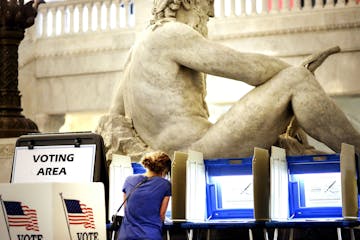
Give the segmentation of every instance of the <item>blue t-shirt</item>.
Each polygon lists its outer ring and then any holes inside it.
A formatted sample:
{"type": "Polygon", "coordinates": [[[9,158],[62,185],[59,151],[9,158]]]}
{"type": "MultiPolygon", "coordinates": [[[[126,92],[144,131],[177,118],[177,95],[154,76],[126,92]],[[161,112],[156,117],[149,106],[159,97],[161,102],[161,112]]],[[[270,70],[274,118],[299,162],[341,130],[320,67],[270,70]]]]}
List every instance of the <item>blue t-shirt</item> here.
{"type": "MultiPolygon", "coordinates": [[[[125,215],[120,230],[118,240],[162,240],[162,221],[160,217],[160,209],[164,196],[171,196],[171,185],[169,181],[161,177],[151,177],[131,194],[126,203],[125,208],[125,215]]],[[[137,184],[143,180],[146,177],[142,175],[130,175],[125,181],[122,191],[128,195],[137,184]]]]}

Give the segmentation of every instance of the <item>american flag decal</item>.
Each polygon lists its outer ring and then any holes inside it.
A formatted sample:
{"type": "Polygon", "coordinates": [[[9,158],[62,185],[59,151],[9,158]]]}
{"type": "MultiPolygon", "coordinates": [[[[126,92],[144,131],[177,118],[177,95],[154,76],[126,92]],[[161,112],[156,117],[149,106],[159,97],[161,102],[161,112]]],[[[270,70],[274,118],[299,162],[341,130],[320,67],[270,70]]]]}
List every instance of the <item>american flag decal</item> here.
{"type": "Polygon", "coordinates": [[[32,209],[31,209],[27,206],[22,204],[21,202],[13,201],[4,201],[4,204],[8,221],[9,226],[12,227],[25,227],[27,231],[28,230],[39,231],[37,215],[36,210],[32,209]]]}
{"type": "Polygon", "coordinates": [[[68,199],[64,199],[65,204],[68,215],[69,224],[78,225],[84,225],[85,228],[95,229],[95,225],[94,221],[93,212],[92,208],[88,207],[84,204],[82,203],[78,200],[68,199]]]}

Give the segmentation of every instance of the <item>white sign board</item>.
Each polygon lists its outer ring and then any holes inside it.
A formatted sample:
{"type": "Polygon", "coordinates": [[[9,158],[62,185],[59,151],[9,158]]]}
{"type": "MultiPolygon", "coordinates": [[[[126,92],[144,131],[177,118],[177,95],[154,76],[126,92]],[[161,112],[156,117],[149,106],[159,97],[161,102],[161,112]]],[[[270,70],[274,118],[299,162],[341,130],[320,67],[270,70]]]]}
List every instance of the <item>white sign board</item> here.
{"type": "Polygon", "coordinates": [[[106,239],[105,203],[104,194],[104,187],[102,183],[8,183],[4,184],[0,184],[0,240],[7,240],[22,239],[47,240],[45,239],[59,240],[70,239],[75,240],[95,240],[106,239]]]}
{"type": "Polygon", "coordinates": [[[34,146],[32,150],[27,147],[16,147],[14,157],[12,175],[12,182],[15,183],[38,182],[93,182],[93,177],[96,148],[96,144],[90,144],[86,145],[80,145],[78,148],[73,145],[34,146]]]}

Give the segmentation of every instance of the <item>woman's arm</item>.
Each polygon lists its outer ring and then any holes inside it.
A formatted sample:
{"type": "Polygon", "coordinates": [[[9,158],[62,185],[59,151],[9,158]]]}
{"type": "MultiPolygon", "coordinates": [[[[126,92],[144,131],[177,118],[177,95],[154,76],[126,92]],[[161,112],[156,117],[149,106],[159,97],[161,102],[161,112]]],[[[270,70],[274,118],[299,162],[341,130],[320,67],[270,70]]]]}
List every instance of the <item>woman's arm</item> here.
{"type": "MultiPolygon", "coordinates": [[[[123,201],[127,200],[126,199],[126,193],[123,193],[123,201]]],[[[125,208],[126,203],[125,201],[123,207],[125,208]]]]}
{"type": "Polygon", "coordinates": [[[165,196],[163,199],[160,209],[160,217],[163,222],[165,220],[165,216],[169,201],[170,197],[171,196],[165,196]]]}

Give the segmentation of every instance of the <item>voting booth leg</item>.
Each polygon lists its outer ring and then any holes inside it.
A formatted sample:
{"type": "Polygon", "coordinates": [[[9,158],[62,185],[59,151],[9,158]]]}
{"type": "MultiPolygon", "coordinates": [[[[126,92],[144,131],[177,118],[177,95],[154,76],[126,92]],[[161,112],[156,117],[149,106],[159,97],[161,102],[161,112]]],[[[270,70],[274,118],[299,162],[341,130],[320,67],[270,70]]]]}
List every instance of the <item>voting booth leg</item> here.
{"type": "Polygon", "coordinates": [[[273,240],[277,240],[278,236],[278,230],[276,227],[274,230],[273,240]]]}
{"type": "Polygon", "coordinates": [[[170,240],[170,230],[166,230],[166,239],[169,240],[170,240]]]}
{"type": "Polygon", "coordinates": [[[260,239],[269,240],[269,234],[267,229],[265,228],[256,228],[252,229],[249,229],[249,239],[257,239],[255,240],[260,239]],[[251,232],[251,237],[250,235],[251,232]]]}
{"type": "Polygon", "coordinates": [[[293,240],[294,230],[294,228],[292,228],[290,229],[289,240],[293,240]]]}
{"type": "Polygon", "coordinates": [[[189,229],[191,230],[188,230],[187,234],[188,240],[192,240],[193,238],[193,229],[189,229]]]}
{"type": "MultiPolygon", "coordinates": [[[[349,228],[350,240],[354,240],[356,239],[355,237],[354,228],[349,228]]],[[[342,230],[341,228],[337,228],[337,234],[338,240],[342,240],[342,230]]]]}
{"type": "Polygon", "coordinates": [[[354,230],[355,229],[351,228],[350,229],[351,240],[355,240],[355,237],[354,230]]]}
{"type": "Polygon", "coordinates": [[[249,240],[253,240],[252,229],[247,230],[249,231],[249,240]]]}
{"type": "Polygon", "coordinates": [[[206,239],[209,240],[210,240],[211,232],[210,228],[209,230],[208,228],[207,233],[206,239]]]}
{"type": "Polygon", "coordinates": [[[337,232],[338,240],[342,240],[341,228],[337,228],[337,232]]]}

